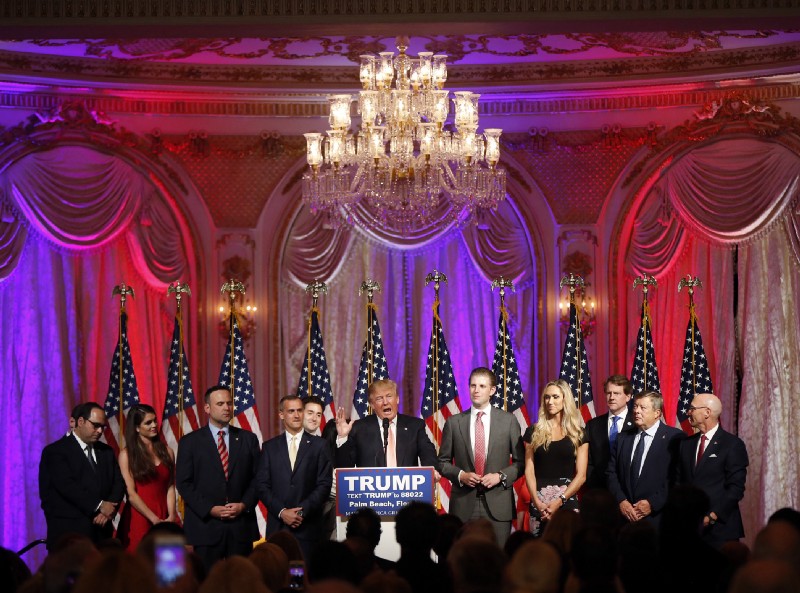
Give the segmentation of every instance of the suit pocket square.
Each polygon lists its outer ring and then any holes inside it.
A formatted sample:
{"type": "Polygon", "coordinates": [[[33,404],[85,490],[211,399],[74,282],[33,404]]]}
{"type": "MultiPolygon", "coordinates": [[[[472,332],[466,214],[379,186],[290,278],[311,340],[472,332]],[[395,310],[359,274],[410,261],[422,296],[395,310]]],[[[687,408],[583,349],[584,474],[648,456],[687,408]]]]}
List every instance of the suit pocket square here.
{"type": "Polygon", "coordinates": [[[718,457],[717,454],[712,454],[708,457],[710,458],[714,458],[718,457]]]}

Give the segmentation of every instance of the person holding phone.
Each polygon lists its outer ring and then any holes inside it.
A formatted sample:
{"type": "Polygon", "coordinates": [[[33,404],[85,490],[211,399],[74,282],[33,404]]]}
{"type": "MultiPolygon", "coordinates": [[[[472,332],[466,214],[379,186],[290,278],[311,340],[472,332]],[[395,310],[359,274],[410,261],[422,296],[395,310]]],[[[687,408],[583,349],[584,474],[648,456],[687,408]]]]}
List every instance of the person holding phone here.
{"type": "Polygon", "coordinates": [[[119,464],[127,489],[128,503],[123,510],[118,531],[118,536],[127,550],[134,551],[141,540],[153,524],[163,521],[176,522],[176,495],[174,477],[175,463],[173,453],[160,438],[155,410],[147,404],[135,404],[128,413],[125,428],[125,437],[126,447],[119,453],[119,464]]]}

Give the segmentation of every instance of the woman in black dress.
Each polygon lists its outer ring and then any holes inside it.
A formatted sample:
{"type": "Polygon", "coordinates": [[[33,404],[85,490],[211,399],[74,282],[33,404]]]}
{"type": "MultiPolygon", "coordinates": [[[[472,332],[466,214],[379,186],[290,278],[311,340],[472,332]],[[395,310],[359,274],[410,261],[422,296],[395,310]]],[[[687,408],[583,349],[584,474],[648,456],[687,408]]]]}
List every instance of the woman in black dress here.
{"type": "Polygon", "coordinates": [[[531,495],[531,507],[530,530],[535,536],[541,535],[543,524],[561,507],[577,511],[578,506],[577,493],[585,482],[588,462],[588,443],[585,439],[579,412],[569,385],[563,379],[547,383],[540,399],[540,408],[537,423],[527,429],[523,438],[526,444],[525,463],[526,484],[531,495]]]}

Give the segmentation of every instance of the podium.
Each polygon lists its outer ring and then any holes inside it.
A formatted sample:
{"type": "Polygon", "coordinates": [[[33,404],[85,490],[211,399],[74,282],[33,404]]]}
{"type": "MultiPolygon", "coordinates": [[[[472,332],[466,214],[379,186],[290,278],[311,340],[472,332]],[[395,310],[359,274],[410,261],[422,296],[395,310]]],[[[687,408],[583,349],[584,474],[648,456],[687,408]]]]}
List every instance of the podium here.
{"type": "Polygon", "coordinates": [[[369,507],[381,517],[381,539],[375,551],[376,555],[395,562],[400,557],[400,549],[395,537],[395,516],[403,506],[413,501],[434,504],[435,480],[435,471],[433,467],[410,467],[396,468],[375,467],[371,468],[339,468],[335,470],[334,480],[336,487],[335,509],[336,515],[336,540],[343,541],[346,536],[347,517],[363,507],[369,507]]]}

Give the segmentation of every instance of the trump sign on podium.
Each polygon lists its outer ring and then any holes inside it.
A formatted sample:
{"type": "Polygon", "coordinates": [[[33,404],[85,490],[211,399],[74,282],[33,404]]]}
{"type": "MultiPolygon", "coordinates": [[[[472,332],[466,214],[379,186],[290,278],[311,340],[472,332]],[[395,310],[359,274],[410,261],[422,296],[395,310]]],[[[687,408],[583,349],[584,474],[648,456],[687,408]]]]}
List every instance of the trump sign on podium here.
{"type": "Polygon", "coordinates": [[[434,503],[434,468],[430,467],[380,468],[340,468],[336,470],[336,515],[343,517],[351,515],[363,507],[372,508],[378,515],[393,516],[404,506],[411,501],[434,503]]]}

